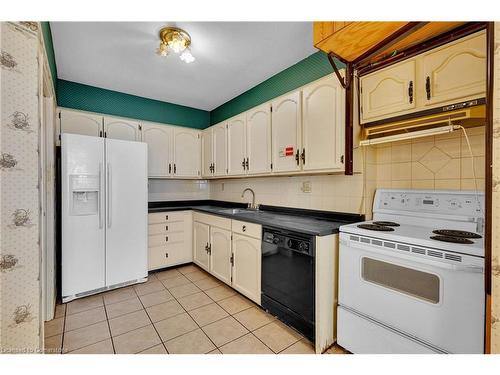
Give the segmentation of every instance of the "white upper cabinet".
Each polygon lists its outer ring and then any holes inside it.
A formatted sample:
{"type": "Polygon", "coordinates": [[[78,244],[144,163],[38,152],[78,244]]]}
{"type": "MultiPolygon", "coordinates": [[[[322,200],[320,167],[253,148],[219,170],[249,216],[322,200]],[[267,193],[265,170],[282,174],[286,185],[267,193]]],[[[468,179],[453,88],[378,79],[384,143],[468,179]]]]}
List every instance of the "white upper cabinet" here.
{"type": "Polygon", "coordinates": [[[172,165],[171,161],[172,153],[172,127],[163,125],[143,124],[142,141],[148,143],[148,177],[169,177],[172,173],[172,165]]]}
{"type": "Polygon", "coordinates": [[[213,176],[225,176],[228,172],[228,164],[227,159],[228,155],[227,140],[227,125],[225,122],[216,125],[212,127],[213,129],[212,137],[214,150],[213,151],[213,176]]]}
{"type": "Polygon", "coordinates": [[[389,68],[363,76],[360,80],[362,94],[361,115],[363,121],[373,121],[383,117],[398,115],[405,111],[415,108],[416,104],[415,91],[416,64],[415,60],[408,60],[394,65],[389,68]]]}
{"type": "Polygon", "coordinates": [[[426,89],[422,91],[425,95],[423,103],[428,106],[449,104],[475,98],[484,97],[486,90],[486,33],[482,31],[430,51],[422,55],[422,75],[419,82],[426,89]]]}
{"type": "Polygon", "coordinates": [[[301,121],[301,92],[299,90],[278,98],[272,102],[272,150],[273,172],[292,172],[301,170],[299,155],[301,148],[301,134],[302,130],[301,121]]]}
{"type": "Polygon", "coordinates": [[[246,121],[245,114],[241,114],[228,120],[227,140],[228,139],[227,145],[228,147],[228,174],[231,176],[242,175],[246,175],[246,121]]]}
{"type": "Polygon", "coordinates": [[[176,177],[182,177],[186,178],[199,177],[201,176],[201,139],[200,132],[186,128],[175,127],[173,131],[173,154],[171,174],[176,177]]]}
{"type": "Polygon", "coordinates": [[[315,171],[330,170],[339,171],[344,170],[343,158],[345,139],[344,141],[345,127],[345,92],[334,75],[330,75],[304,87],[302,91],[303,104],[302,113],[302,146],[301,159],[304,171],[315,171]]]}
{"type": "Polygon", "coordinates": [[[60,133],[66,133],[77,134],[97,137],[102,136],[103,122],[103,116],[95,114],[64,109],[60,109],[60,133]]]}
{"type": "Polygon", "coordinates": [[[205,129],[202,133],[202,171],[203,177],[210,177],[213,175],[212,168],[214,160],[213,155],[214,150],[213,145],[214,141],[213,140],[213,127],[205,129]]]}
{"type": "Polygon", "coordinates": [[[247,153],[246,158],[246,168],[248,174],[261,174],[271,172],[271,106],[269,102],[265,104],[252,109],[246,112],[246,149],[247,153]]]}
{"type": "Polygon", "coordinates": [[[104,117],[104,131],[105,137],[113,139],[132,141],[141,141],[140,126],[139,122],[110,117],[104,117]]]}

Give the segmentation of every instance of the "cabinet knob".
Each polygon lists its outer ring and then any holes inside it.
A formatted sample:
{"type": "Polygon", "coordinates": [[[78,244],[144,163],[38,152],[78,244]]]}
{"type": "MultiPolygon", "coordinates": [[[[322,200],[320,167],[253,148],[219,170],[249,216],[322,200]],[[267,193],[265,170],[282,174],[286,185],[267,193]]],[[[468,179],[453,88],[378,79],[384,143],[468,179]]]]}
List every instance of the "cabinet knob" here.
{"type": "Polygon", "coordinates": [[[169,252],[165,253],[165,257],[168,258],[168,253],[169,252]]]}
{"type": "Polygon", "coordinates": [[[169,228],[167,224],[165,227],[166,231],[168,231],[168,227],[169,228]]]}
{"type": "Polygon", "coordinates": [[[168,236],[165,237],[166,242],[168,242],[168,236]]]}
{"type": "Polygon", "coordinates": [[[168,220],[169,218],[168,214],[167,216],[166,214],[165,219],[168,220]]]}
{"type": "Polygon", "coordinates": [[[246,225],[243,225],[242,227],[242,231],[245,232],[246,230],[246,225]]]}

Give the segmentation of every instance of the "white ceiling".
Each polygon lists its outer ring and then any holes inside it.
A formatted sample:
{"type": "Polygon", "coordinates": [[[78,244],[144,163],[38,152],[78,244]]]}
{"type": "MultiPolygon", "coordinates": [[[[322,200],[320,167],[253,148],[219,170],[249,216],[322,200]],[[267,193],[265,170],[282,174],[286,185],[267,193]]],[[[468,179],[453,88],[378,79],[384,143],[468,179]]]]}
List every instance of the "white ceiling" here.
{"type": "Polygon", "coordinates": [[[312,42],[312,23],[308,22],[179,22],[175,23],[141,22],[50,22],[57,65],[58,78],[140,96],[206,110],[211,110],[315,52],[312,42]],[[192,36],[192,53],[196,58],[195,62],[187,65],[175,55],[164,57],[156,56],[155,51],[159,43],[158,32],[165,25],[181,27],[192,36]]]}

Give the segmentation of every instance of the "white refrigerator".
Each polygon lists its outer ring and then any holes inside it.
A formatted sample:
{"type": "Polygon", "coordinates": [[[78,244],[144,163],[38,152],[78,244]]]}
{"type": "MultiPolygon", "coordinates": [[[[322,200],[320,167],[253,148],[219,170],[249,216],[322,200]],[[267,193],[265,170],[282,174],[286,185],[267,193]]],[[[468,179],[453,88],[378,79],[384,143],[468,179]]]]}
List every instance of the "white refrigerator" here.
{"type": "Polygon", "coordinates": [[[147,280],[147,145],[143,143],[71,134],[62,134],[61,140],[62,226],[62,298],[64,302],[110,289],[147,280]]]}

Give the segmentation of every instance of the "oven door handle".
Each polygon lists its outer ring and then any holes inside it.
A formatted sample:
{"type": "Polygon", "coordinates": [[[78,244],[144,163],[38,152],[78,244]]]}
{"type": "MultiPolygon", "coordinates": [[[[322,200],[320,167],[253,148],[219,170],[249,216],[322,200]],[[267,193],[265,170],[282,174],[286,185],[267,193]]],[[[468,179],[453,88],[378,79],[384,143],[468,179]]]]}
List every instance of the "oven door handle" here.
{"type": "Polygon", "coordinates": [[[416,263],[459,272],[480,273],[484,273],[484,267],[481,265],[456,265],[432,259],[422,257],[415,255],[407,255],[395,250],[390,250],[380,249],[374,246],[368,246],[343,239],[341,239],[340,242],[341,247],[344,246],[359,249],[369,253],[379,254],[405,260],[414,262],[416,263]]]}

